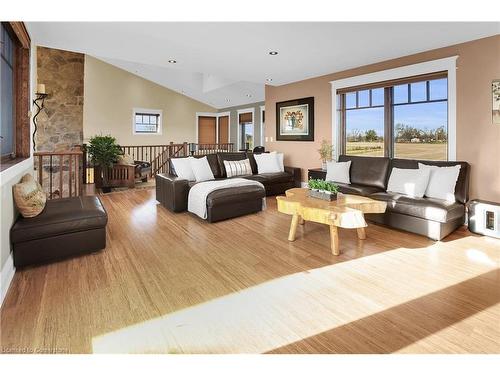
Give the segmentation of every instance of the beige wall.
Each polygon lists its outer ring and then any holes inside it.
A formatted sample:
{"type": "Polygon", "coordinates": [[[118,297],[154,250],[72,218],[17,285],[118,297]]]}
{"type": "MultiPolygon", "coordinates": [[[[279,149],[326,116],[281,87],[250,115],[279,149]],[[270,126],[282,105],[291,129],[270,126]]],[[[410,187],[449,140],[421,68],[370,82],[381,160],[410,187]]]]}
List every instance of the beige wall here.
{"type": "Polygon", "coordinates": [[[266,149],[285,152],[285,164],[302,168],[303,181],[307,180],[307,168],[320,167],[320,163],[317,150],[322,139],[331,140],[331,88],[329,82],[334,80],[451,56],[458,55],[457,66],[457,159],[471,163],[471,198],[478,198],[500,202],[500,126],[492,124],[491,80],[500,78],[500,35],[495,36],[400,58],[276,87],[266,85],[266,117],[267,121],[265,135],[274,139],[276,135],[275,125],[276,121],[275,104],[280,101],[311,96],[315,97],[315,142],[266,142],[266,149]]]}
{"type": "Polygon", "coordinates": [[[94,135],[99,134],[110,134],[117,138],[120,145],[142,145],[165,144],[171,142],[196,142],[196,112],[218,112],[214,108],[180,94],[90,56],[85,56],[83,132],[84,142],[94,135]],[[163,111],[163,130],[161,135],[134,135],[132,131],[132,114],[133,108],[159,109],[163,111]]]}

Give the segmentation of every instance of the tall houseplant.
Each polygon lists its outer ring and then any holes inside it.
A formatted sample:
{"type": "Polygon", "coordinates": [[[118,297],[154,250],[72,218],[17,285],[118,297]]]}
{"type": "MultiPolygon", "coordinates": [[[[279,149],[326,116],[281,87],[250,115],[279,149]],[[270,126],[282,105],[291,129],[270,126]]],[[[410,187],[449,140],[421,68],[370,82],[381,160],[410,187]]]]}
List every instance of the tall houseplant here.
{"type": "Polygon", "coordinates": [[[334,146],[326,140],[323,140],[321,143],[320,149],[318,149],[318,152],[322,161],[322,169],[325,170],[327,169],[327,161],[331,161],[333,157],[334,150],[334,146]]]}
{"type": "Polygon", "coordinates": [[[108,135],[107,136],[99,135],[91,138],[87,147],[87,151],[93,164],[99,167],[99,172],[101,175],[103,183],[103,191],[108,191],[111,189],[108,185],[107,170],[113,166],[113,164],[117,162],[119,157],[123,153],[120,147],[116,142],[116,138],[108,135]]]}

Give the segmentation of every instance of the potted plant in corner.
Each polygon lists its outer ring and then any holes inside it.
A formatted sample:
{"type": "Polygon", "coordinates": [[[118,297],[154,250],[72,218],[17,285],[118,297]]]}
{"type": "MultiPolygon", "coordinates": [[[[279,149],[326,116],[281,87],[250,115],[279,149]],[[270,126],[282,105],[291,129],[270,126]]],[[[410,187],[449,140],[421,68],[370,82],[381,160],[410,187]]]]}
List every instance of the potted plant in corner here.
{"type": "Polygon", "coordinates": [[[323,140],[321,143],[320,149],[318,149],[319,154],[322,161],[322,170],[326,170],[327,168],[327,161],[331,161],[334,151],[334,146],[327,141],[328,140],[323,140]]]}
{"type": "Polygon", "coordinates": [[[323,200],[332,201],[337,199],[337,194],[339,190],[339,186],[332,182],[319,179],[311,179],[308,181],[309,191],[309,196],[323,200]]]}
{"type": "Polygon", "coordinates": [[[120,146],[116,143],[116,139],[114,137],[107,135],[108,136],[99,135],[91,138],[87,147],[87,151],[94,166],[99,167],[95,169],[97,173],[102,179],[102,189],[103,193],[111,192],[111,188],[108,183],[108,169],[114,166],[112,165],[117,162],[119,157],[122,153],[120,146]]]}

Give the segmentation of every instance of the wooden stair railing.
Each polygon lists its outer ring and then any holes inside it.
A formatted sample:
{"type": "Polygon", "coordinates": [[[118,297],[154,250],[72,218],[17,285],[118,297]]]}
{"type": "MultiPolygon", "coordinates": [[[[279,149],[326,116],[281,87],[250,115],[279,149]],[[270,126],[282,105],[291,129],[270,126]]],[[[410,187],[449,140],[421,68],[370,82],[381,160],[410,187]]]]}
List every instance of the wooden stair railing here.
{"type": "MultiPolygon", "coordinates": [[[[159,145],[130,145],[120,146],[123,152],[131,156],[136,161],[142,161],[151,163],[151,178],[160,173],[169,173],[169,158],[184,157],[190,155],[207,155],[216,152],[230,152],[234,151],[234,143],[211,144],[183,143],[177,143],[170,142],[169,144],[159,145]]],[[[95,177],[94,168],[86,152],[86,145],[83,145],[84,154],[83,159],[83,166],[82,171],[84,184],[95,182],[95,177]]]]}
{"type": "Polygon", "coordinates": [[[34,165],[36,172],[37,180],[47,194],[48,199],[70,197],[82,195],[83,189],[83,155],[82,151],[63,151],[59,152],[35,152],[34,155],[35,160],[34,165]]]}

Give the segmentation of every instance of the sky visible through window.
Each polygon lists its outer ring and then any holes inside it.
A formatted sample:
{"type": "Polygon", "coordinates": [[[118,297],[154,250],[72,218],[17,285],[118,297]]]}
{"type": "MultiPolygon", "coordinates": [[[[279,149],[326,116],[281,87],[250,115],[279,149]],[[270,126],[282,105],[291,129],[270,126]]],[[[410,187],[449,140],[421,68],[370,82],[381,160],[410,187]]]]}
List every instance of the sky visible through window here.
{"type": "MultiPolygon", "coordinates": [[[[442,102],[411,104],[394,106],[394,124],[402,123],[422,130],[432,130],[441,127],[447,128],[447,102],[442,102]]],[[[356,130],[364,133],[369,130],[375,130],[378,136],[384,137],[384,112],[383,108],[368,108],[346,111],[347,132],[356,130]]],[[[431,81],[430,91],[431,99],[446,99],[447,93],[447,80],[445,79],[431,81]]],[[[407,85],[394,87],[394,99],[395,103],[402,103],[408,101],[407,85]]],[[[412,90],[413,100],[424,100],[425,83],[420,83],[412,84],[412,90]]]]}

